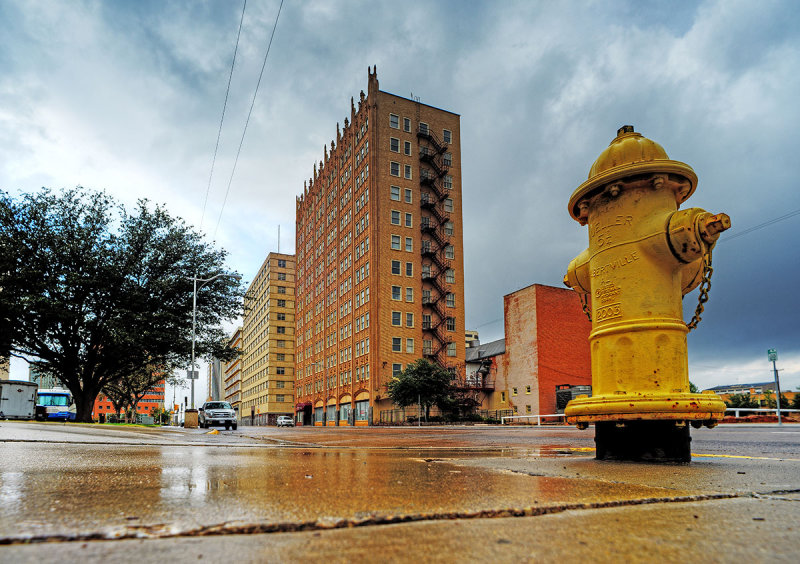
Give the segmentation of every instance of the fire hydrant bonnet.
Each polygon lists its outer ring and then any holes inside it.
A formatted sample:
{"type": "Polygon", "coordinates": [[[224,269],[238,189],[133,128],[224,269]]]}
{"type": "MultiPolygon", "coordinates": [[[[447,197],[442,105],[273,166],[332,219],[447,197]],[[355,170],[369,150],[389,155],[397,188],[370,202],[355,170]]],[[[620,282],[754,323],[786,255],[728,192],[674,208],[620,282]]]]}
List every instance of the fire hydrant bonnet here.
{"type": "Polygon", "coordinates": [[[626,177],[657,172],[677,175],[687,180],[689,184],[688,190],[681,194],[675,194],[678,206],[691,196],[697,185],[697,176],[690,166],[682,162],[671,160],[661,145],[635,132],[633,126],[625,125],[618,130],[617,135],[595,161],[589,172],[588,179],[575,190],[569,200],[568,211],[574,220],[584,223],[580,216],[579,203],[583,200],[602,190],[605,186],[614,181],[626,177]]]}

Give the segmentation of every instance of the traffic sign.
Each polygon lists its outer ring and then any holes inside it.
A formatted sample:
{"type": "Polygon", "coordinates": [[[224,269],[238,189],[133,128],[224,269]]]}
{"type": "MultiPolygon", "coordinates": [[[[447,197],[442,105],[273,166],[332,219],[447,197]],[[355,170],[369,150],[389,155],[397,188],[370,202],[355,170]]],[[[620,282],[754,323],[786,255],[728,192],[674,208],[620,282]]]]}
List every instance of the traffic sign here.
{"type": "Polygon", "coordinates": [[[778,356],[777,351],[777,349],[768,349],[768,360],[771,362],[777,361],[778,356]]]}
{"type": "Polygon", "coordinates": [[[199,379],[199,371],[191,371],[187,370],[187,378],[191,380],[194,380],[199,379]]]}

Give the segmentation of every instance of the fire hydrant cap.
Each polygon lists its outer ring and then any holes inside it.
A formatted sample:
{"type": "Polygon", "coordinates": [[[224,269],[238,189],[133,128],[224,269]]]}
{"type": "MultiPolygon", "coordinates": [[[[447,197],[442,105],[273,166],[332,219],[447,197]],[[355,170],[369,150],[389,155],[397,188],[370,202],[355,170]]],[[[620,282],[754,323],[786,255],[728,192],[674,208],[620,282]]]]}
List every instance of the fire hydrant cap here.
{"type": "Polygon", "coordinates": [[[568,209],[571,216],[579,221],[578,203],[611,182],[623,178],[642,174],[663,173],[677,174],[687,179],[691,186],[679,204],[689,198],[696,188],[697,176],[689,165],[678,161],[670,160],[662,146],[634,131],[633,126],[625,125],[618,130],[617,135],[595,161],[589,172],[588,179],[575,190],[569,200],[568,209]]]}

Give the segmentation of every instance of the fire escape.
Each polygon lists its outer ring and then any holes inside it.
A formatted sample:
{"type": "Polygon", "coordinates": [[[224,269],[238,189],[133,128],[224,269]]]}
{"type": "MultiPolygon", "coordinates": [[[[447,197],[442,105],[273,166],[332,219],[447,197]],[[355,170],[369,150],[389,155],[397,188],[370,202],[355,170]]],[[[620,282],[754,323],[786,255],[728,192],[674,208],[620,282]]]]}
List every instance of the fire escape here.
{"type": "Polygon", "coordinates": [[[420,172],[421,195],[420,203],[423,213],[421,220],[422,243],[421,247],[423,291],[422,303],[423,307],[423,317],[422,328],[426,339],[430,344],[423,344],[423,355],[448,369],[446,350],[452,339],[446,329],[448,315],[446,305],[447,296],[450,292],[450,285],[446,282],[447,271],[450,267],[450,261],[446,256],[446,247],[452,243],[445,227],[450,217],[444,205],[448,193],[443,184],[443,180],[449,169],[450,163],[445,154],[448,145],[440,141],[425,124],[420,124],[417,135],[420,142],[420,172]]]}

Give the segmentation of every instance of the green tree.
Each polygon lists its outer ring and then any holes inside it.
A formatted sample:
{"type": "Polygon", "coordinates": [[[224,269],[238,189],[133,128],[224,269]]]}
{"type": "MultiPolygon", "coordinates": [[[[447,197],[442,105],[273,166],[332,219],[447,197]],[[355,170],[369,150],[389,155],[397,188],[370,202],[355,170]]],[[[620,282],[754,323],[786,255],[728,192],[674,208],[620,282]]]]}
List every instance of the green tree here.
{"type": "Polygon", "coordinates": [[[696,385],[690,381],[689,384],[689,389],[690,393],[700,393],[700,391],[696,385]]]}
{"type": "MultiPolygon", "coordinates": [[[[774,391],[769,390],[765,390],[764,395],[766,403],[766,407],[772,409],[777,409],[777,404],[774,391]]],[[[780,403],[781,409],[788,409],[791,402],[790,402],[783,392],[780,395],[780,403]]]]}
{"type": "MultiPolygon", "coordinates": [[[[58,376],[75,397],[78,421],[90,422],[94,400],[103,388],[152,364],[172,367],[180,363],[187,364],[190,355],[193,283],[192,276],[206,277],[223,272],[226,253],[202,241],[201,235],[161,207],[141,200],[131,214],[104,193],[78,187],[58,194],[46,189],[14,199],[0,191],[0,321],[0,349],[35,363],[38,370],[58,376]]],[[[230,357],[234,352],[225,348],[220,322],[239,316],[244,291],[237,280],[222,276],[204,287],[197,301],[197,356],[230,357]]]]}
{"type": "Polygon", "coordinates": [[[798,391],[794,393],[794,396],[791,404],[791,408],[794,409],[800,409],[800,385],[797,389],[798,391]]]}
{"type": "Polygon", "coordinates": [[[392,402],[399,407],[405,407],[419,403],[424,410],[426,421],[429,416],[431,406],[447,407],[450,403],[452,394],[451,373],[437,364],[425,359],[420,359],[407,365],[403,371],[389,383],[387,393],[392,402]]]}
{"type": "MultiPolygon", "coordinates": [[[[106,385],[102,390],[108,397],[117,413],[123,412],[127,414],[136,413],[136,407],[146,393],[165,378],[165,367],[148,364],[137,370],[121,377],[106,385]]],[[[127,422],[131,422],[130,415],[127,422]]]]}
{"type": "Polygon", "coordinates": [[[758,408],[759,404],[756,400],[751,397],[749,393],[744,394],[733,394],[729,396],[728,400],[725,401],[727,407],[734,408],[758,408]]]}

